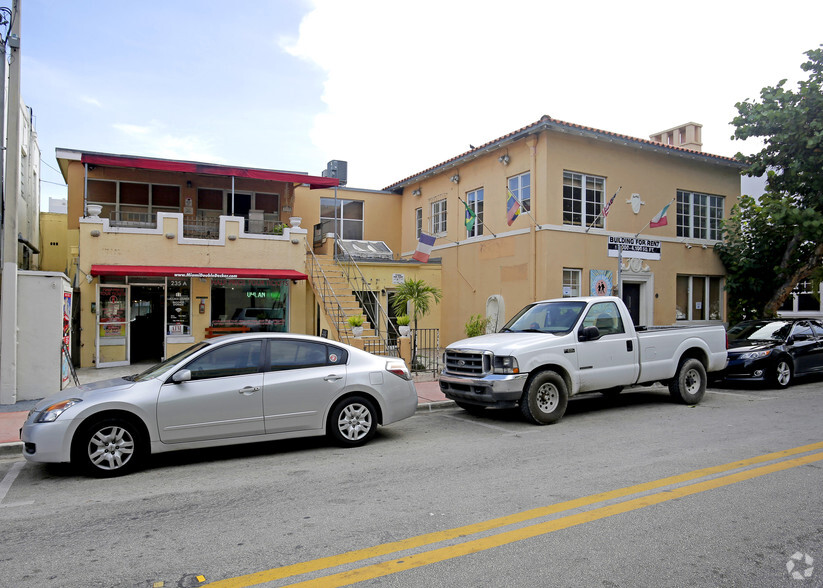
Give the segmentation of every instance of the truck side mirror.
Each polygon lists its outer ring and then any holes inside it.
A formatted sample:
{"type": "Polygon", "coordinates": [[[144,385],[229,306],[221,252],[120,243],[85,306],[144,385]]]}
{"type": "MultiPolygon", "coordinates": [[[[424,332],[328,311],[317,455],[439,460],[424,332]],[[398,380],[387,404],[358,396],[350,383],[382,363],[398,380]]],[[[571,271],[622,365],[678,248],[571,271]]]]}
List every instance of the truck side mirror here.
{"type": "Polygon", "coordinates": [[[582,341],[595,340],[600,338],[600,334],[599,329],[595,326],[590,326],[586,327],[582,327],[579,331],[579,340],[582,341]]]}

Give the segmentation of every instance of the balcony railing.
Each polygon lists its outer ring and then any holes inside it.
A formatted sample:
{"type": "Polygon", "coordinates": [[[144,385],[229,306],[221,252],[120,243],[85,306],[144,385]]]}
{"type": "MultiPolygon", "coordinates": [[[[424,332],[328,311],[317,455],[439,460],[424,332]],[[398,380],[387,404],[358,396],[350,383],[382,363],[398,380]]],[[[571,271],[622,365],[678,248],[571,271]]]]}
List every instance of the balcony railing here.
{"type": "Polygon", "coordinates": [[[109,216],[111,227],[136,228],[156,228],[157,224],[157,218],[156,214],[145,212],[126,212],[122,211],[116,212],[112,211],[109,216]]]}
{"type": "MultiPolygon", "coordinates": [[[[183,237],[187,238],[208,239],[220,239],[220,216],[183,215],[183,237]]],[[[111,211],[109,215],[109,226],[113,228],[157,229],[157,213],[139,212],[111,211]]],[[[273,235],[282,235],[287,225],[278,220],[276,214],[267,214],[262,218],[256,217],[244,218],[244,230],[246,234],[273,235]]]]}

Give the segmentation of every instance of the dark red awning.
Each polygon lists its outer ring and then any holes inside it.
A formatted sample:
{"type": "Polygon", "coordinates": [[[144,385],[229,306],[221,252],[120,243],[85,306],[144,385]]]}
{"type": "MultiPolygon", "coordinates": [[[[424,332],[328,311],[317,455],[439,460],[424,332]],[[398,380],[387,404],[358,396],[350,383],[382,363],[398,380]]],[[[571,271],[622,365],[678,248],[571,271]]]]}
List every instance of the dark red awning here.
{"type": "Polygon", "coordinates": [[[131,156],[95,154],[83,153],[80,162],[95,165],[124,168],[128,168],[201,174],[256,179],[301,184],[308,184],[312,189],[333,187],[339,185],[339,179],[335,178],[312,176],[304,174],[209,164],[131,156]]]}
{"type": "Polygon", "coordinates": [[[90,274],[94,276],[139,276],[162,277],[195,277],[218,278],[263,278],[274,279],[307,280],[307,275],[298,271],[285,269],[233,268],[212,268],[169,266],[102,265],[92,265],[90,274]]]}

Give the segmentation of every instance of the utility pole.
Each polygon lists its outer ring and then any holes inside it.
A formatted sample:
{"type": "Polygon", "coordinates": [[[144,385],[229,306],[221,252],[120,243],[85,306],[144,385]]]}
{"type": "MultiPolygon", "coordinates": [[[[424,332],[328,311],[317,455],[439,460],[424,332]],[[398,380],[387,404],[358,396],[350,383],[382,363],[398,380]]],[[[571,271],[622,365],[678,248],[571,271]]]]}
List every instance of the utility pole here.
{"type": "Polygon", "coordinates": [[[10,31],[0,48],[3,60],[2,71],[3,77],[0,81],[5,86],[5,74],[6,48],[11,49],[8,54],[9,64],[8,97],[4,105],[7,111],[8,127],[8,139],[5,151],[5,185],[3,190],[2,283],[0,294],[0,404],[12,404],[16,402],[17,392],[17,294],[18,238],[17,206],[20,193],[20,116],[21,70],[20,36],[21,26],[21,0],[13,0],[10,18],[10,31]]]}

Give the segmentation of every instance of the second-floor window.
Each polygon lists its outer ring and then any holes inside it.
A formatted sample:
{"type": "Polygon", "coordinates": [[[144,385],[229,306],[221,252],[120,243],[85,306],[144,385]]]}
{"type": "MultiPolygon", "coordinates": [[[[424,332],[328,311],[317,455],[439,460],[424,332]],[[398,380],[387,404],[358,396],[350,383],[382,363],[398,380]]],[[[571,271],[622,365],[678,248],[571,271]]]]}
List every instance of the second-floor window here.
{"type": "Polygon", "coordinates": [[[447,231],[447,202],[445,198],[431,203],[431,233],[436,236],[445,235],[447,231]]]}
{"type": "Polygon", "coordinates": [[[343,239],[362,240],[364,236],[364,202],[343,199],[321,198],[320,220],[323,225],[322,230],[323,234],[334,233],[336,226],[337,233],[343,239]]]}
{"type": "Polygon", "coordinates": [[[677,236],[681,237],[719,241],[722,240],[722,232],[720,226],[723,219],[724,197],[677,190],[677,236]]]}
{"type": "Polygon", "coordinates": [[[423,230],[423,212],[422,208],[415,208],[415,236],[418,240],[423,230]]]}
{"type": "Polygon", "coordinates": [[[508,189],[521,204],[521,212],[530,211],[530,196],[531,192],[530,185],[530,172],[527,172],[508,178],[508,189]]]}
{"type": "Polygon", "coordinates": [[[564,171],[563,178],[563,224],[568,225],[603,228],[602,209],[604,205],[605,183],[605,178],[586,174],[564,171]]]}
{"type": "Polygon", "coordinates": [[[467,230],[467,237],[475,237],[483,234],[483,222],[484,200],[484,188],[480,188],[466,193],[466,203],[468,207],[476,216],[474,224],[471,230],[467,230]]]}

